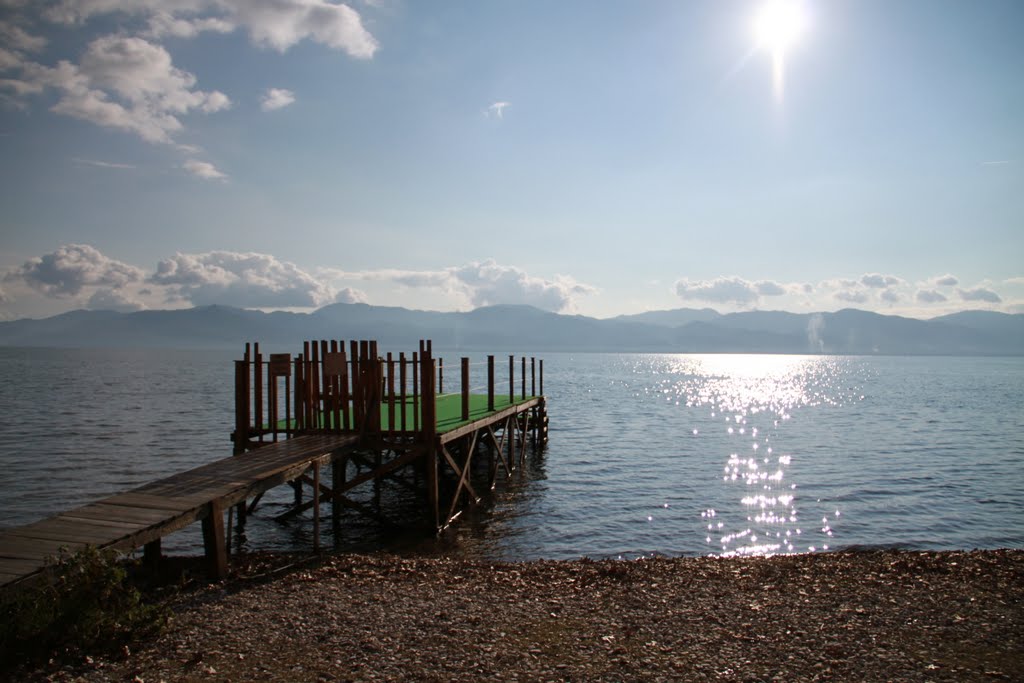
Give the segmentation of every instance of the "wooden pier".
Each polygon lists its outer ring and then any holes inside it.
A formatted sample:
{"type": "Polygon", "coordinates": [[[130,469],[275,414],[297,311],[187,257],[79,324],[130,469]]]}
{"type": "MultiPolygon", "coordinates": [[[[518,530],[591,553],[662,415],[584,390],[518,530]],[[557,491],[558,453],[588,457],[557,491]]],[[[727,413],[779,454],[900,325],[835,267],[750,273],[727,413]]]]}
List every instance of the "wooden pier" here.
{"type": "Polygon", "coordinates": [[[417,352],[379,355],[376,342],[307,341],[300,354],[261,354],[258,344],[246,346],[243,358],[235,362],[234,455],[26,526],[0,530],[0,586],[13,585],[38,574],[62,549],[71,552],[90,546],[127,552],[143,546],[146,561],[158,561],[163,537],[198,521],[202,523],[205,553],[211,577],[223,577],[227,572],[229,535],[233,524],[244,524],[267,490],[288,483],[294,491],[294,506],[280,518],[312,510],[314,549],[319,550],[321,503],[331,503],[332,524],[338,525],[343,507],[377,518],[384,516],[380,508],[350,498],[353,489],[392,480],[425,495],[424,524],[437,532],[459,517],[464,505],[476,505],[484,488],[494,488],[499,472],[507,476],[523,464],[527,447],[542,448],[547,440],[547,417],[543,386],[543,361],[509,356],[507,369],[498,367],[494,356],[475,366],[463,357],[454,378],[449,373],[447,394],[443,359],[434,358],[430,342],[421,341],[417,352]]]}

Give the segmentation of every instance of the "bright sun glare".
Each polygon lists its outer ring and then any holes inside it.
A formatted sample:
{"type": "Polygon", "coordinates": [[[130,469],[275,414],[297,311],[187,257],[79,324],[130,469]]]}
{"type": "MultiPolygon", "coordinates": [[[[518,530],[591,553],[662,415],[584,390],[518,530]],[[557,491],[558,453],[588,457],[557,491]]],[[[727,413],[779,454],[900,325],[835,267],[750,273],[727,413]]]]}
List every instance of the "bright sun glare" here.
{"type": "Polygon", "coordinates": [[[796,1],[772,0],[763,5],[756,16],[754,24],[755,35],[759,45],[766,47],[774,53],[783,52],[798,39],[806,27],[806,19],[801,7],[796,1]]]}
{"type": "Polygon", "coordinates": [[[782,101],[784,92],[785,52],[796,42],[807,28],[807,18],[798,0],[768,0],[757,13],[754,20],[754,31],[758,46],[769,50],[772,57],[773,91],[778,102],[782,101]]]}

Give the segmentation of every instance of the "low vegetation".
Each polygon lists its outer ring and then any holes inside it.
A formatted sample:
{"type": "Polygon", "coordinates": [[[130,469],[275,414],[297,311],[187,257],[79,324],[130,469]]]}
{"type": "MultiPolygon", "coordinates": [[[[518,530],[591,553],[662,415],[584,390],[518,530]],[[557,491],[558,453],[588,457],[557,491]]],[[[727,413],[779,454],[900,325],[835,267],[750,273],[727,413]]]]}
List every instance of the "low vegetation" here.
{"type": "Polygon", "coordinates": [[[21,590],[10,590],[0,597],[0,612],[5,616],[0,622],[0,670],[49,659],[63,660],[78,659],[95,654],[104,655],[121,650],[131,643],[160,631],[168,620],[165,608],[145,602],[140,592],[129,580],[127,564],[116,552],[88,548],[75,554],[63,553],[50,564],[42,577],[35,584],[21,590]]]}

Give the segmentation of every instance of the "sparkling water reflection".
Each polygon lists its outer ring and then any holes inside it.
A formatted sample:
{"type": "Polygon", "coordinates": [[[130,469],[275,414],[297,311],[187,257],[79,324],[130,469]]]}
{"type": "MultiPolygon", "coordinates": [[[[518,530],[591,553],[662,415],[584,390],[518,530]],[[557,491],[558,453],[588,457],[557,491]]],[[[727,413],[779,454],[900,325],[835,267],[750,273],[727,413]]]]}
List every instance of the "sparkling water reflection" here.
{"type": "Polygon", "coordinates": [[[633,373],[655,379],[644,390],[643,395],[660,395],[668,403],[680,407],[688,419],[700,421],[706,426],[690,428],[690,433],[708,443],[707,452],[724,451],[723,494],[730,503],[704,509],[700,514],[706,533],[704,540],[708,551],[728,556],[827,550],[834,531],[827,515],[822,517],[821,533],[804,533],[797,480],[789,473],[794,454],[776,450],[781,428],[798,410],[823,406],[841,407],[864,399],[860,383],[865,379],[850,373],[849,361],[832,357],[810,356],[726,355],[691,355],[683,356],[650,356],[639,358],[633,373]]]}

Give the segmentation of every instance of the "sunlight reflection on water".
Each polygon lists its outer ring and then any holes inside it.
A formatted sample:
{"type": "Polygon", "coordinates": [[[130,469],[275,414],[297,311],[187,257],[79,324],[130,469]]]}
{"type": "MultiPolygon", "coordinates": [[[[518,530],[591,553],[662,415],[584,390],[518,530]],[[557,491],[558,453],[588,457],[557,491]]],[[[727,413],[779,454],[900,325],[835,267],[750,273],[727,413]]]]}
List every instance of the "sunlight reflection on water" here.
{"type": "MultiPolygon", "coordinates": [[[[849,386],[841,358],[812,356],[729,355],[652,356],[638,361],[636,371],[657,378],[647,392],[660,393],[666,401],[700,412],[717,427],[703,434],[717,436],[713,448],[722,449],[721,435],[725,437],[724,467],[721,479],[726,497],[739,503],[720,510],[710,506],[700,513],[708,551],[725,556],[758,555],[827,550],[834,531],[827,515],[812,535],[804,533],[797,482],[790,472],[794,454],[776,450],[780,428],[798,409],[823,405],[839,406],[864,398],[857,386],[849,386]]],[[[693,436],[700,437],[700,430],[692,429],[693,436]]]]}

